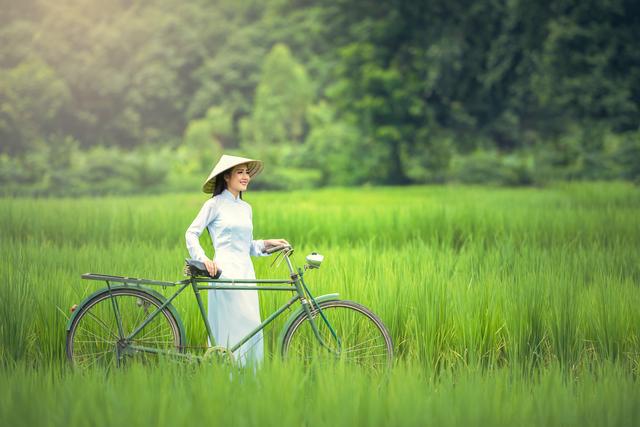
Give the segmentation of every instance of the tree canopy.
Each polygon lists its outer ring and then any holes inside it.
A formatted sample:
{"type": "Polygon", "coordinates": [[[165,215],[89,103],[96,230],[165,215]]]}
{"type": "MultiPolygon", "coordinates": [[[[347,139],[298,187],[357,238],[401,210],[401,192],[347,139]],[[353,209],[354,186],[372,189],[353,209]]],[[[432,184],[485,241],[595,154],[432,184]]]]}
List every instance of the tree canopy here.
{"type": "Polygon", "coordinates": [[[624,153],[636,153],[639,149],[640,98],[640,3],[633,0],[562,0],[553,2],[516,0],[445,0],[383,2],[366,0],[192,1],[163,0],[102,2],[95,0],[24,1],[19,3],[3,0],[0,23],[0,154],[20,160],[35,150],[69,141],[85,153],[98,147],[120,150],[177,149],[183,145],[199,149],[210,143],[210,152],[236,151],[263,157],[291,168],[315,170],[317,185],[398,184],[447,181],[454,169],[490,154],[505,168],[510,155],[525,170],[532,162],[562,178],[636,177],[624,153]],[[353,160],[360,160],[362,170],[352,171],[353,160]]]}

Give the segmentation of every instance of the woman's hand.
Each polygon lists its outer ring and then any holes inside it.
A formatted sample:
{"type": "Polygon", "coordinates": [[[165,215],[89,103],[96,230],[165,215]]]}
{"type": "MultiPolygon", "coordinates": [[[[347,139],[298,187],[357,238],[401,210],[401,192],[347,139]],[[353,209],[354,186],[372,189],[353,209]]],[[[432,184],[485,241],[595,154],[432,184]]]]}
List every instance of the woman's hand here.
{"type": "Polygon", "coordinates": [[[211,277],[215,277],[216,273],[217,275],[218,268],[215,262],[216,261],[209,260],[205,260],[204,263],[211,277]]]}
{"type": "Polygon", "coordinates": [[[270,248],[284,245],[291,246],[287,240],[283,239],[265,239],[264,241],[265,245],[265,249],[269,249],[270,248]]]}

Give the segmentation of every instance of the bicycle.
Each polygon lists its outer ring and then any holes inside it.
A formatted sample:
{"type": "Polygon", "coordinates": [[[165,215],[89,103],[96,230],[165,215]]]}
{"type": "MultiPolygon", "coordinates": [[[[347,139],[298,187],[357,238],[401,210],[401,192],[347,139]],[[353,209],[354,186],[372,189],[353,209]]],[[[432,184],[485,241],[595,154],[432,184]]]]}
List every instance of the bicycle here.
{"type": "Polygon", "coordinates": [[[91,273],[82,274],[83,279],[105,281],[107,286],[93,293],[71,309],[72,314],[67,323],[66,352],[68,359],[74,367],[107,366],[120,366],[132,359],[139,359],[145,362],[158,359],[161,354],[200,361],[213,360],[234,363],[233,354],[240,346],[295,304],[300,304],[286,321],[279,335],[278,344],[281,356],[309,361],[323,356],[376,369],[385,369],[391,366],[393,357],[393,342],[386,326],[371,310],[356,302],[340,299],[338,292],[314,297],[303,279],[307,269],[319,269],[323,259],[322,255],[313,252],[306,257],[304,269],[293,265],[290,256],[293,252],[292,246],[286,245],[267,249],[270,254],[280,251],[273,263],[282,255],[287,264],[290,274],[290,279],[221,279],[219,271],[215,278],[209,275],[203,263],[186,258],[185,270],[186,280],[170,282],[91,273]],[[226,290],[291,291],[293,296],[238,342],[229,348],[216,345],[200,294],[201,290],[226,290]],[[197,355],[187,349],[196,347],[187,345],[185,330],[180,317],[171,302],[188,287],[192,289],[211,344],[203,356],[197,355]],[[169,298],[149,287],[144,285],[179,288],[169,298]]]}

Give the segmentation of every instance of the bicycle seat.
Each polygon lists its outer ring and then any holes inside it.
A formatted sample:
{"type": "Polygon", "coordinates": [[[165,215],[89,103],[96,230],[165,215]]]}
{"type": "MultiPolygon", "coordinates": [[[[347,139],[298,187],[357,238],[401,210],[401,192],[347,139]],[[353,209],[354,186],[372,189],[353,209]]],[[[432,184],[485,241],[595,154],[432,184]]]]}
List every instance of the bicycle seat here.
{"type": "Polygon", "coordinates": [[[185,258],[185,263],[184,274],[188,276],[201,277],[206,277],[216,279],[220,277],[222,271],[219,267],[215,276],[211,276],[208,271],[204,263],[198,260],[185,258]]]}

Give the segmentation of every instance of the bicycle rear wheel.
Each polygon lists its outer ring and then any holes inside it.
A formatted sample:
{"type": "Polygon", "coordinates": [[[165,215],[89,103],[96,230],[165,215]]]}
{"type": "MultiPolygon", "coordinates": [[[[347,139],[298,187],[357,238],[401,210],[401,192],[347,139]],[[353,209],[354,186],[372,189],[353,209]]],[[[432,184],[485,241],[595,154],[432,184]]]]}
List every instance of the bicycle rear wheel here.
{"type": "Polygon", "coordinates": [[[315,306],[311,313],[320,335],[329,348],[322,347],[315,335],[306,313],[301,313],[291,324],[285,334],[282,346],[282,355],[286,358],[300,359],[306,361],[319,358],[323,359],[338,360],[376,370],[383,370],[391,366],[393,357],[393,345],[391,337],[387,329],[381,320],[367,308],[357,303],[350,301],[337,300],[319,303],[321,310],[338,338],[335,337],[320,315],[315,306]]]}
{"type": "Polygon", "coordinates": [[[121,365],[125,358],[134,358],[146,363],[158,360],[157,353],[142,351],[132,351],[129,345],[137,345],[162,351],[167,350],[181,351],[183,344],[179,323],[169,308],[165,306],[132,340],[126,340],[126,336],[135,330],[148,316],[164,303],[153,295],[143,290],[130,288],[118,288],[98,294],[85,304],[74,320],[67,334],[66,349],[68,358],[74,367],[87,368],[94,366],[108,367],[121,365]],[[123,334],[121,334],[115,314],[115,306],[119,311],[123,334]]]}

